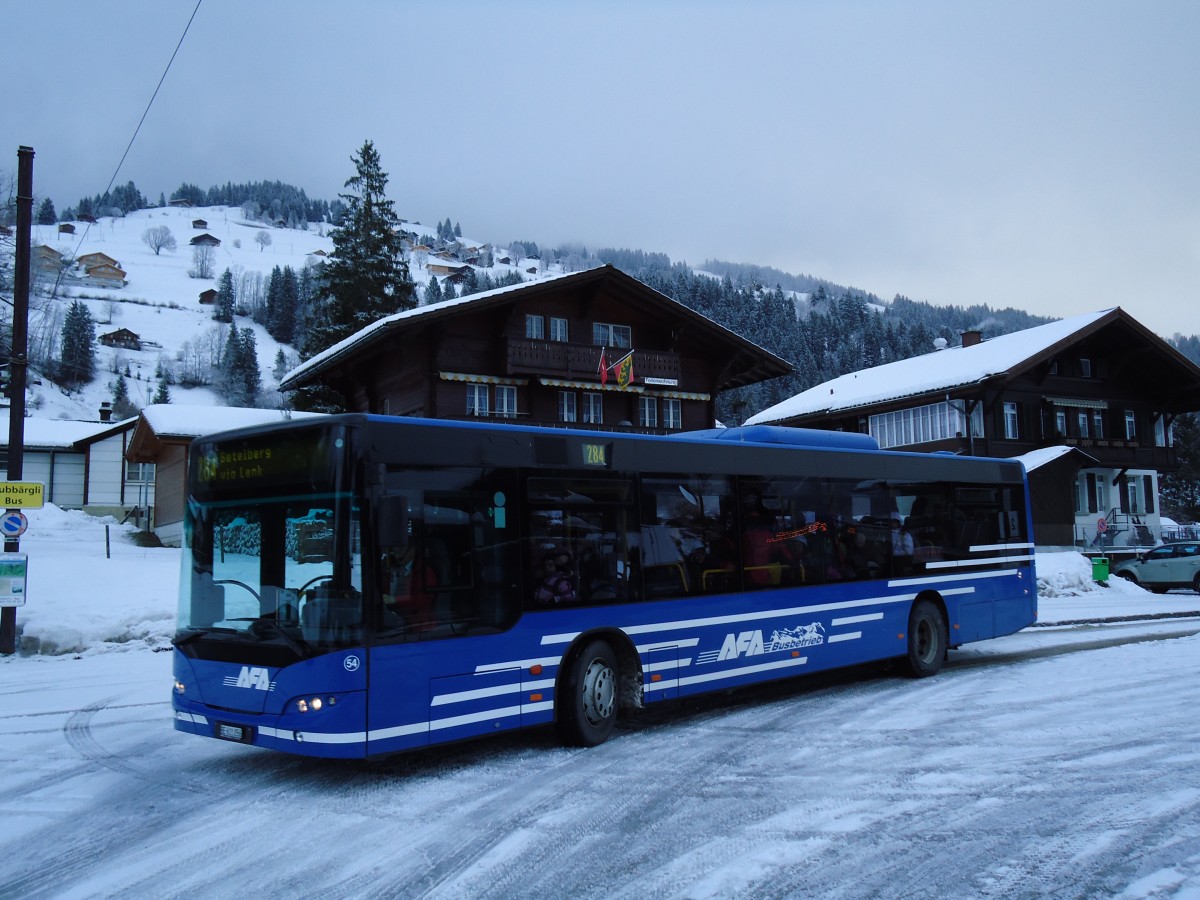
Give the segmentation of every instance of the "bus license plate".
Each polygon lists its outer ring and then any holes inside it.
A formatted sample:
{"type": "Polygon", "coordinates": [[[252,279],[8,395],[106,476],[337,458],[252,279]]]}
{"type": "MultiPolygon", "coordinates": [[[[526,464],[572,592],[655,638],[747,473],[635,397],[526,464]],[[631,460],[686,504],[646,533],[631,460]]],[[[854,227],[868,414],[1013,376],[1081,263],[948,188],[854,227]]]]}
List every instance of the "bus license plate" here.
{"type": "Polygon", "coordinates": [[[245,726],[221,723],[217,723],[216,728],[216,736],[222,739],[239,742],[248,742],[250,738],[250,730],[245,726]]]}

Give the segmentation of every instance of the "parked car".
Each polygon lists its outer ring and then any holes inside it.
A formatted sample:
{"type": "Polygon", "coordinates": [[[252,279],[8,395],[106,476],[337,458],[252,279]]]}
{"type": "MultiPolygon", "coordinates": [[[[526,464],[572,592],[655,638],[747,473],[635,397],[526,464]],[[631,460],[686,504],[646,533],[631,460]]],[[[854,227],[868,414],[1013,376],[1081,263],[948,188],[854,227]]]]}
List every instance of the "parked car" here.
{"type": "Polygon", "coordinates": [[[1114,568],[1113,573],[1157,593],[1163,593],[1172,588],[1190,588],[1200,593],[1200,541],[1161,543],[1138,558],[1120,563],[1114,568]]]}

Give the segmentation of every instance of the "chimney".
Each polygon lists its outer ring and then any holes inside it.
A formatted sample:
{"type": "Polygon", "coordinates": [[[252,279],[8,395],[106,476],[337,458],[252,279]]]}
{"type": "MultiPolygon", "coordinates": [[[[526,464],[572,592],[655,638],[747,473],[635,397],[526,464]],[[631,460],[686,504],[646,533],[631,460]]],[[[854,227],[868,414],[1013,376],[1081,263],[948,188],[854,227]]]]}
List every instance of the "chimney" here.
{"type": "Polygon", "coordinates": [[[974,346],[982,342],[982,332],[977,329],[972,329],[961,332],[961,344],[963,348],[974,346]]]}
{"type": "Polygon", "coordinates": [[[103,401],[100,406],[99,415],[99,419],[101,423],[107,423],[111,421],[112,411],[111,403],[107,401],[103,401]]]}

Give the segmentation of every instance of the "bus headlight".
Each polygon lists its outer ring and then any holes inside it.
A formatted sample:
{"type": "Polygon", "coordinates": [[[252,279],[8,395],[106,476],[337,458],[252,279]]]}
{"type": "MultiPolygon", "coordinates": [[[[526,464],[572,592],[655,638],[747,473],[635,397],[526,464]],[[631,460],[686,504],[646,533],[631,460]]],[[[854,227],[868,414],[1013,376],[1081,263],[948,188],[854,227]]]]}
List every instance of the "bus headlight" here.
{"type": "Polygon", "coordinates": [[[296,708],[300,713],[315,712],[319,711],[326,706],[335,706],[338,699],[334,696],[328,696],[324,697],[316,696],[312,697],[302,698],[296,701],[296,708]]]}
{"type": "Polygon", "coordinates": [[[173,687],[175,694],[180,696],[184,695],[186,690],[185,686],[182,682],[175,678],[173,687]]]}

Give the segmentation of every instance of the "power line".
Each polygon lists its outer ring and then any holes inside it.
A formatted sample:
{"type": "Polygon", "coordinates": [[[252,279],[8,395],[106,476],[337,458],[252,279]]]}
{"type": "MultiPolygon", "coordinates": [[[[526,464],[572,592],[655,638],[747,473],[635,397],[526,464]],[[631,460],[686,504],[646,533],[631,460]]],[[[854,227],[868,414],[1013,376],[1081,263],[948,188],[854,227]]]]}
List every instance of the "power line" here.
{"type": "MultiPolygon", "coordinates": [[[[196,4],[191,15],[142,115],[108,184],[104,193],[109,193],[146,119],[178,53],[197,14],[203,0],[197,0],[196,4]]],[[[78,252],[90,231],[91,223],[87,223],[87,226],[77,242],[74,255],[78,257],[78,252]]],[[[61,277],[61,271],[55,285],[55,292],[61,277]]]]}

